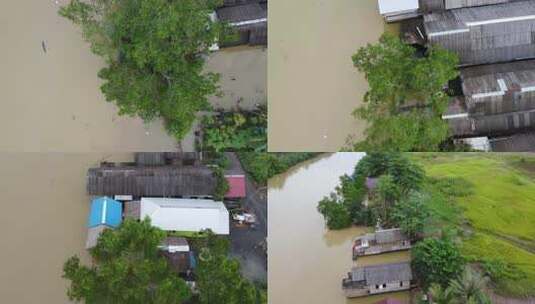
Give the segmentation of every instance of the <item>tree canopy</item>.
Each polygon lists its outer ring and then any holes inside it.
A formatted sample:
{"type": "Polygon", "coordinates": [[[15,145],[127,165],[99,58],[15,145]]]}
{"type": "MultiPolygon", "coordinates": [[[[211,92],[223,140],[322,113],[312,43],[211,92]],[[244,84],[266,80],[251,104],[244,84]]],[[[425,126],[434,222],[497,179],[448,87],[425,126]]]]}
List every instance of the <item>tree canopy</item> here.
{"type": "MultiPolygon", "coordinates": [[[[368,154],[359,161],[352,175],[345,175],[340,178],[340,183],[330,195],[319,202],[317,209],[325,218],[327,225],[331,229],[340,229],[348,227],[352,224],[367,225],[375,225],[379,219],[381,225],[385,228],[397,226],[401,223],[392,218],[392,210],[400,200],[406,199],[409,194],[417,191],[421,188],[425,175],[421,167],[402,154],[389,152],[374,152],[368,154]],[[364,201],[368,194],[368,189],[365,182],[367,177],[374,177],[378,178],[376,189],[373,189],[374,195],[368,207],[364,206],[364,201]]],[[[411,212],[404,204],[397,212],[411,212]]],[[[415,219],[411,224],[419,223],[419,219],[415,219]]],[[[420,225],[409,229],[420,229],[420,225]]]]}
{"type": "Polygon", "coordinates": [[[450,281],[458,277],[462,272],[464,268],[464,260],[456,244],[449,238],[444,237],[439,239],[435,238],[427,238],[415,245],[412,250],[412,267],[414,272],[424,289],[428,288],[434,283],[438,284],[444,288],[448,286],[450,281]]]}
{"type": "Polygon", "coordinates": [[[81,265],[79,257],[74,256],[67,260],[63,269],[63,278],[70,280],[68,296],[72,301],[83,301],[88,304],[145,303],[182,303],[190,298],[190,291],[184,280],[179,277],[170,267],[166,259],[159,254],[158,246],[165,236],[164,232],[157,228],[151,226],[149,219],[139,222],[127,220],[116,230],[106,229],[100,237],[96,246],[89,252],[94,262],[92,266],[81,265]]]}
{"type": "Polygon", "coordinates": [[[404,43],[397,37],[391,34],[385,33],[376,44],[369,44],[365,47],[360,48],[352,58],[355,67],[364,74],[369,86],[369,91],[365,94],[363,106],[355,110],[354,115],[369,122],[365,131],[366,139],[355,144],[352,148],[359,151],[438,151],[440,144],[448,137],[448,125],[440,118],[447,106],[448,98],[444,91],[444,86],[451,80],[458,76],[457,65],[459,61],[455,54],[439,47],[431,47],[423,56],[418,54],[413,47],[404,43]]]}
{"type": "Polygon", "coordinates": [[[200,252],[198,265],[195,271],[199,293],[199,302],[203,304],[253,304],[257,303],[257,291],[254,285],[243,277],[240,272],[240,265],[238,261],[228,257],[229,241],[213,234],[209,234],[207,238],[200,240],[200,244],[196,244],[200,252]]]}
{"type": "Polygon", "coordinates": [[[105,59],[107,66],[99,72],[99,77],[105,81],[101,88],[108,102],[113,102],[118,106],[120,114],[138,116],[145,120],[151,120],[158,117],[163,118],[168,131],[180,141],[188,132],[198,111],[209,109],[208,96],[218,93],[218,74],[203,72],[204,60],[203,55],[226,28],[223,24],[212,21],[209,15],[221,1],[217,0],[101,0],[86,2],[79,0],[72,0],[69,4],[61,8],[59,13],[81,27],[83,36],[91,45],[91,51],[105,59]]]}

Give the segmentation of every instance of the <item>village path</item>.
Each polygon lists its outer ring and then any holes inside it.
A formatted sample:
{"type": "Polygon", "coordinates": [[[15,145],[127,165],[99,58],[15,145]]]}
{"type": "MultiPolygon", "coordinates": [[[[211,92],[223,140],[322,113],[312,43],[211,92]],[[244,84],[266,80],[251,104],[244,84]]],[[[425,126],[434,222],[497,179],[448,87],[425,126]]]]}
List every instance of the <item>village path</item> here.
{"type": "Polygon", "coordinates": [[[231,255],[239,260],[242,267],[242,274],[252,281],[261,282],[267,282],[267,249],[266,245],[267,231],[267,192],[265,188],[257,189],[243,169],[235,153],[226,153],[231,163],[225,173],[235,175],[240,175],[242,174],[246,176],[246,197],[243,202],[243,207],[256,215],[257,223],[254,228],[248,227],[238,227],[231,224],[231,255]]]}

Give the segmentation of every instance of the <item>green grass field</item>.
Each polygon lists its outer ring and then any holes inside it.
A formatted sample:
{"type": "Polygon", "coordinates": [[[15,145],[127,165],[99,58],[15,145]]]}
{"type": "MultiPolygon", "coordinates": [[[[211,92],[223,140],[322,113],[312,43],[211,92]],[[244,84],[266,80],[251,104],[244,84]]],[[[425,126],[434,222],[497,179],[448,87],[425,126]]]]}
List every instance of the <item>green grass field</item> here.
{"type": "Polygon", "coordinates": [[[498,281],[497,290],[500,294],[516,296],[535,296],[535,157],[523,155],[469,154],[421,154],[412,157],[421,163],[429,176],[439,178],[462,178],[471,184],[470,195],[453,198],[437,193],[433,194],[434,199],[431,207],[441,225],[460,226],[467,221],[469,229],[474,231],[473,235],[464,239],[462,248],[465,255],[478,260],[499,258],[509,262],[525,272],[526,276],[522,279],[498,281]]]}

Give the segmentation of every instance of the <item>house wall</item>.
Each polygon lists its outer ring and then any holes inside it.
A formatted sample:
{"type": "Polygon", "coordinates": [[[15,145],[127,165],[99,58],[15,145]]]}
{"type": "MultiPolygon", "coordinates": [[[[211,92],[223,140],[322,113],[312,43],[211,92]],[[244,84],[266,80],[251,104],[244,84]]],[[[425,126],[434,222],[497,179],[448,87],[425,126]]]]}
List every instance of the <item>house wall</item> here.
{"type": "Polygon", "coordinates": [[[373,295],[373,294],[377,294],[397,291],[406,290],[410,289],[410,281],[399,281],[395,282],[391,282],[387,283],[385,288],[376,288],[376,286],[369,286],[369,293],[373,295]],[[402,283],[402,286],[400,286],[400,283],[402,283]]]}
{"type": "Polygon", "coordinates": [[[346,297],[351,298],[367,296],[369,295],[369,289],[365,287],[366,288],[344,288],[344,290],[343,290],[346,297]]]}

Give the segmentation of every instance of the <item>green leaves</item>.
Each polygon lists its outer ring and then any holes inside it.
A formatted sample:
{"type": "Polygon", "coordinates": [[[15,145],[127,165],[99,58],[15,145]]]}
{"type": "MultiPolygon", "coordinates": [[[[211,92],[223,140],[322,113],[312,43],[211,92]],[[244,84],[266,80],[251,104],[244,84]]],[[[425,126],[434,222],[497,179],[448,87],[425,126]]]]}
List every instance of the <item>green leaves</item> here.
{"type": "Polygon", "coordinates": [[[443,89],[449,80],[456,78],[458,74],[456,68],[458,61],[456,55],[443,49],[432,48],[424,55],[418,55],[413,47],[405,44],[398,38],[390,34],[384,34],[378,43],[361,48],[352,58],[356,68],[364,74],[369,84],[369,89],[364,98],[365,105],[356,109],[353,113],[357,118],[367,120],[369,124],[365,131],[366,139],[353,145],[352,149],[356,151],[436,151],[448,135],[448,125],[440,118],[448,103],[448,97],[443,93],[443,89]]]}
{"type": "Polygon", "coordinates": [[[332,196],[323,198],[318,204],[317,209],[324,217],[328,228],[333,230],[337,230],[349,227],[352,223],[352,219],[350,214],[348,210],[336,195],[332,194],[330,195],[332,196]]]}
{"type": "Polygon", "coordinates": [[[189,287],[178,275],[171,270],[165,258],[160,255],[157,247],[165,236],[165,233],[157,228],[151,226],[149,219],[139,222],[127,220],[116,230],[105,230],[99,239],[96,247],[90,251],[94,265],[89,267],[81,265],[78,257],[72,257],[64,263],[63,277],[71,281],[68,291],[68,295],[71,300],[102,304],[129,303],[177,303],[182,303],[190,297],[189,287]]]}
{"type": "Polygon", "coordinates": [[[203,142],[202,146],[203,150],[214,151],[218,152],[232,150],[263,152],[267,151],[267,107],[261,107],[255,111],[243,111],[222,113],[216,116],[207,116],[202,119],[203,138],[203,142]]]}
{"type": "Polygon", "coordinates": [[[227,257],[230,244],[227,240],[209,233],[207,238],[198,241],[196,247],[202,248],[197,269],[195,271],[199,293],[199,303],[214,304],[252,304],[256,303],[256,289],[254,285],[240,275],[240,266],[238,261],[227,257]]]}
{"type": "Polygon", "coordinates": [[[71,0],[70,4],[60,9],[60,14],[81,27],[85,39],[91,43],[91,50],[105,59],[108,65],[100,71],[99,76],[105,81],[101,88],[107,100],[116,104],[121,115],[136,115],[147,121],[160,117],[164,119],[168,131],[179,141],[189,132],[198,112],[210,108],[208,96],[218,93],[218,75],[203,72],[204,60],[203,55],[227,26],[210,20],[209,15],[220,2],[213,0],[183,0],[179,1],[157,0],[102,0],[86,3],[79,0],[71,0]]]}
{"type": "Polygon", "coordinates": [[[412,248],[412,267],[417,278],[425,289],[426,289],[435,282],[443,287],[447,287],[450,281],[460,275],[463,270],[464,265],[464,261],[456,245],[451,239],[447,238],[436,239],[434,238],[427,238],[412,248]]]}

